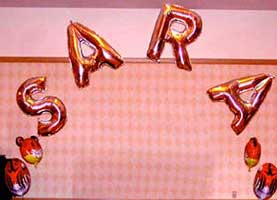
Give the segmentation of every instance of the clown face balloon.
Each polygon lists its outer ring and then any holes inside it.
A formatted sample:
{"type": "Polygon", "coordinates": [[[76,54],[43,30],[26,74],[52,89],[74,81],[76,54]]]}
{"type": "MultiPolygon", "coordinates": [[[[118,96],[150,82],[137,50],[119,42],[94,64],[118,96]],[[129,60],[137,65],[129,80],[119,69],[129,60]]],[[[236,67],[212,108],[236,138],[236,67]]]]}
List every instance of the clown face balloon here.
{"type": "Polygon", "coordinates": [[[12,194],[16,196],[22,196],[27,193],[30,188],[31,184],[31,176],[29,171],[27,167],[24,162],[19,159],[15,158],[11,159],[9,159],[5,167],[5,182],[7,187],[12,194]]]}
{"type": "Polygon", "coordinates": [[[43,151],[38,139],[36,136],[32,136],[29,138],[24,139],[23,137],[17,137],[16,140],[16,144],[19,146],[21,155],[24,160],[29,163],[34,165],[36,167],[41,160],[43,155],[43,151]]]}
{"type": "Polygon", "coordinates": [[[277,184],[277,169],[274,165],[270,163],[266,163],[257,171],[254,182],[253,187],[254,192],[257,197],[262,200],[265,200],[270,198],[276,192],[277,184]]]}

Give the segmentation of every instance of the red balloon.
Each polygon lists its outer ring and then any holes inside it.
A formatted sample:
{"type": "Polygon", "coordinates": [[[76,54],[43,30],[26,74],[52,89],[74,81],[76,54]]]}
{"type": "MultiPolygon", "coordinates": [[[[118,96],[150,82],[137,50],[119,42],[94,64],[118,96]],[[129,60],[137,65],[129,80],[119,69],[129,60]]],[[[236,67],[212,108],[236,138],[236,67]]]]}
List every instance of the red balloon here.
{"type": "Polygon", "coordinates": [[[257,139],[258,138],[252,137],[254,138],[250,138],[249,142],[246,144],[244,154],[244,160],[246,165],[248,166],[249,170],[249,172],[251,168],[257,165],[260,159],[261,153],[261,146],[257,139]]]}
{"type": "Polygon", "coordinates": [[[257,111],[262,103],[271,87],[274,77],[272,75],[264,74],[260,74],[258,75],[245,77],[233,80],[230,81],[211,88],[207,92],[212,101],[224,101],[228,105],[230,110],[234,113],[235,116],[231,126],[235,133],[238,135],[243,131],[251,119],[257,111]],[[245,92],[250,90],[250,88],[254,90],[250,100],[246,101],[241,98],[240,95],[245,92]]]}
{"type": "Polygon", "coordinates": [[[122,65],[123,61],[120,56],[103,38],[98,35],[93,31],[83,25],[79,23],[74,23],[72,21],[68,27],[68,43],[69,57],[72,64],[72,68],[76,83],[78,87],[85,87],[89,85],[89,73],[98,70],[103,63],[109,64],[112,68],[116,69],[122,65]],[[88,56],[84,55],[80,44],[86,44],[89,48],[94,50],[94,53],[88,56]]]}
{"type": "Polygon", "coordinates": [[[38,135],[45,136],[52,135],[56,133],[65,125],[67,116],[65,106],[61,100],[56,97],[51,96],[47,96],[43,98],[39,99],[35,99],[31,96],[37,93],[45,91],[46,77],[35,77],[27,80],[20,86],[17,92],[17,103],[21,110],[27,114],[33,116],[41,115],[42,113],[46,112],[51,114],[51,118],[46,120],[38,120],[38,135]]]}
{"type": "Polygon", "coordinates": [[[27,167],[24,162],[19,159],[15,158],[11,159],[9,159],[5,167],[5,182],[7,187],[12,194],[16,196],[22,196],[26,194],[29,190],[31,185],[31,176],[29,171],[27,167]]]}
{"type": "Polygon", "coordinates": [[[17,137],[16,139],[16,143],[18,147],[19,145],[21,155],[24,160],[30,164],[32,164],[36,167],[41,160],[43,155],[43,151],[38,139],[36,136],[32,136],[29,138],[24,139],[23,137],[17,137]]]}
{"type": "Polygon", "coordinates": [[[165,44],[165,42],[169,42],[172,45],[177,65],[179,68],[191,71],[192,69],[187,50],[186,51],[186,46],[194,41],[198,37],[201,32],[202,28],[202,21],[200,16],[196,13],[192,11],[177,5],[171,5],[165,4],[161,10],[154,29],[147,53],[147,56],[151,59],[157,61],[159,60],[165,44]],[[181,32],[172,30],[171,25],[176,22],[185,25],[185,29],[181,32]]]}
{"type": "Polygon", "coordinates": [[[255,194],[259,199],[263,200],[268,199],[272,197],[276,191],[277,185],[277,169],[273,164],[269,163],[265,163],[257,172],[254,180],[253,189],[255,194]]]}

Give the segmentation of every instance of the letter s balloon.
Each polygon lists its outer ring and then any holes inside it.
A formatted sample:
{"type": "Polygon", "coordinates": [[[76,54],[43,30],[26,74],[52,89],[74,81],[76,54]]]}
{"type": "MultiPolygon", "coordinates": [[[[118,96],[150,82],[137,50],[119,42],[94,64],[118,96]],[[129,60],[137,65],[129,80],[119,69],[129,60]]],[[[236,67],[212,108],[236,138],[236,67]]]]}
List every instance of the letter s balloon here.
{"type": "Polygon", "coordinates": [[[67,117],[66,108],[62,101],[56,97],[51,96],[47,96],[43,98],[37,99],[33,99],[32,95],[39,93],[45,90],[46,78],[44,76],[31,78],[27,80],[18,88],[16,97],[18,106],[20,107],[23,112],[29,115],[34,116],[40,115],[46,112],[51,114],[51,118],[46,120],[38,120],[38,134],[42,136],[54,135],[56,133],[65,125],[67,117]]]}

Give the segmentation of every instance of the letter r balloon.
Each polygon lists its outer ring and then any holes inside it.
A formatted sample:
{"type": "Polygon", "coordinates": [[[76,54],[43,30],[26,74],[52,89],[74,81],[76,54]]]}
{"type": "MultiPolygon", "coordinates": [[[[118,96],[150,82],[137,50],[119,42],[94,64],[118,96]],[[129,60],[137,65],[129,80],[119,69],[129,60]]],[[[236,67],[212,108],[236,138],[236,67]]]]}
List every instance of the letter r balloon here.
{"type": "Polygon", "coordinates": [[[196,13],[192,11],[176,5],[171,5],[165,4],[161,10],[160,14],[157,20],[152,36],[147,53],[147,56],[151,59],[157,61],[159,60],[166,41],[172,44],[173,49],[175,56],[177,65],[179,68],[191,71],[192,69],[187,50],[186,51],[186,46],[194,41],[198,37],[201,32],[202,28],[202,21],[200,16],[196,13]],[[181,32],[172,30],[171,25],[176,22],[185,25],[185,29],[181,32]]]}

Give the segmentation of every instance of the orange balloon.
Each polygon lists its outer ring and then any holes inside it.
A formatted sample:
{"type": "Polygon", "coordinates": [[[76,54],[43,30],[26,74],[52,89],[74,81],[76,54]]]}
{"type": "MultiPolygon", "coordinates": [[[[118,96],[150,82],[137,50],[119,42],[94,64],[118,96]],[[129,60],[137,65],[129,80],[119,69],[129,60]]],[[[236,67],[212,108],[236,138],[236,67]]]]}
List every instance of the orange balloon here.
{"type": "Polygon", "coordinates": [[[264,100],[267,94],[270,89],[274,78],[272,75],[264,74],[261,74],[253,76],[249,76],[233,80],[230,81],[211,88],[207,92],[212,101],[224,101],[228,105],[230,110],[234,113],[235,116],[231,126],[235,133],[238,135],[243,131],[251,119],[257,111],[264,100]],[[250,88],[254,90],[250,100],[246,101],[241,98],[240,95],[245,92],[250,90],[250,88]]]}
{"type": "Polygon", "coordinates": [[[5,167],[5,182],[7,187],[12,194],[16,196],[22,196],[26,194],[29,190],[31,185],[31,176],[29,171],[27,167],[24,162],[17,158],[12,158],[14,159],[9,159],[5,167]]]}
{"type": "Polygon", "coordinates": [[[244,160],[246,165],[248,166],[249,170],[249,172],[251,168],[257,165],[260,159],[261,153],[261,146],[257,139],[258,138],[252,137],[254,138],[250,138],[249,142],[246,144],[244,154],[244,160]]]}
{"type": "Polygon", "coordinates": [[[30,164],[32,164],[36,167],[41,160],[43,155],[43,151],[38,139],[36,136],[32,136],[29,138],[24,139],[23,137],[17,137],[16,139],[16,143],[18,147],[19,145],[21,155],[24,160],[30,164]]]}
{"type": "Polygon", "coordinates": [[[39,99],[34,99],[31,95],[44,91],[46,82],[46,77],[35,77],[29,79],[22,83],[17,92],[17,103],[23,112],[29,115],[34,116],[40,115],[45,112],[50,113],[52,118],[45,120],[38,120],[38,134],[42,136],[54,135],[56,133],[65,125],[67,116],[65,106],[61,100],[56,97],[51,96],[47,96],[43,98],[39,99]]]}
{"type": "Polygon", "coordinates": [[[89,85],[89,73],[98,70],[103,63],[109,64],[112,68],[116,69],[122,65],[123,61],[118,53],[102,38],[93,31],[81,24],[76,22],[74,24],[72,21],[68,27],[68,43],[69,57],[72,64],[72,68],[76,83],[78,87],[85,87],[89,85]],[[94,53],[88,56],[84,56],[81,46],[81,44],[87,45],[90,49],[94,50],[94,53]]]}
{"type": "Polygon", "coordinates": [[[260,200],[264,200],[268,199],[272,197],[276,191],[277,187],[277,169],[273,164],[269,163],[265,163],[257,172],[254,181],[253,186],[253,190],[255,194],[260,200]]]}
{"type": "Polygon", "coordinates": [[[172,45],[177,65],[179,68],[191,71],[192,69],[187,50],[186,51],[186,46],[194,41],[198,37],[201,32],[202,28],[202,21],[200,16],[196,13],[192,11],[177,5],[171,5],[165,4],[161,10],[155,26],[149,46],[147,53],[148,57],[153,60],[158,61],[164,48],[165,42],[169,42],[172,45]],[[171,25],[176,22],[182,24],[186,27],[182,32],[172,30],[171,25]]]}

